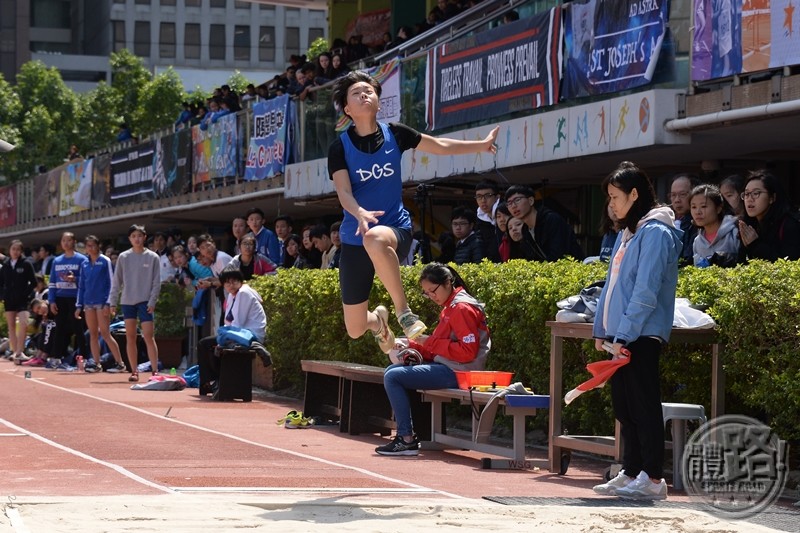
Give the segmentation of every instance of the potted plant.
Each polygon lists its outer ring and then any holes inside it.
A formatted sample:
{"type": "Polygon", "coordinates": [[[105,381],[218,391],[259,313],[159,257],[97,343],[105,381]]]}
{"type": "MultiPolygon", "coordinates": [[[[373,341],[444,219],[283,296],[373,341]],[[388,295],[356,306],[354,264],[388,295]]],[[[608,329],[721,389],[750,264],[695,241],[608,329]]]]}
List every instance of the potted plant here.
{"type": "Polygon", "coordinates": [[[155,308],[154,333],[159,350],[159,358],[166,369],[179,366],[184,351],[183,344],[187,336],[186,315],[186,308],[191,307],[193,295],[190,291],[175,283],[163,283],[155,308]]]}

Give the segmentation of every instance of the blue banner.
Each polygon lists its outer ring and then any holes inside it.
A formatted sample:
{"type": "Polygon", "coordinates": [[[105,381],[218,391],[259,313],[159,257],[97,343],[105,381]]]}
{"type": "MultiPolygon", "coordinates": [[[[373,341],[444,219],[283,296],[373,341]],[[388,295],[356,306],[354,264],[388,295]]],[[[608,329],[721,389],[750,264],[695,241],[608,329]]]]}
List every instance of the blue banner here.
{"type": "Polygon", "coordinates": [[[231,177],[237,175],[237,160],[239,152],[238,148],[239,144],[238,140],[237,115],[233,113],[223,116],[209,126],[208,131],[210,135],[210,178],[217,178],[231,177]]]}
{"type": "Polygon", "coordinates": [[[567,99],[620,91],[647,84],[652,81],[666,33],[668,14],[668,0],[591,0],[585,4],[571,3],[565,9],[565,23],[566,66],[564,72],[563,95],[567,99]]]}
{"type": "Polygon", "coordinates": [[[561,8],[554,8],[546,12],[448,43],[438,46],[429,52],[428,71],[426,78],[427,119],[428,128],[432,130],[493,118],[517,111],[523,111],[555,104],[558,100],[559,76],[561,64],[561,8]]]}
{"type": "Polygon", "coordinates": [[[290,152],[288,132],[289,128],[289,96],[285,95],[273,99],[257,102],[253,107],[253,129],[248,151],[245,172],[245,180],[250,181],[270,178],[283,173],[290,152]]]}

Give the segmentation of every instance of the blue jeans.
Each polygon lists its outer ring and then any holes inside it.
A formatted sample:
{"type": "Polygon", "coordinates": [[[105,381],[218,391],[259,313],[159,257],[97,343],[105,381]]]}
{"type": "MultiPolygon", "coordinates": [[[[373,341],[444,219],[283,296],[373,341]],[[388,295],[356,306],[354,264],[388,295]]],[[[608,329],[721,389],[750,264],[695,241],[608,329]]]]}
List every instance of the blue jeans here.
{"type": "Polygon", "coordinates": [[[397,436],[410,436],[414,434],[411,414],[410,403],[407,390],[457,388],[456,376],[453,370],[445,365],[437,363],[409,366],[395,364],[388,367],[385,372],[384,383],[388,398],[392,406],[397,425],[397,436]]]}

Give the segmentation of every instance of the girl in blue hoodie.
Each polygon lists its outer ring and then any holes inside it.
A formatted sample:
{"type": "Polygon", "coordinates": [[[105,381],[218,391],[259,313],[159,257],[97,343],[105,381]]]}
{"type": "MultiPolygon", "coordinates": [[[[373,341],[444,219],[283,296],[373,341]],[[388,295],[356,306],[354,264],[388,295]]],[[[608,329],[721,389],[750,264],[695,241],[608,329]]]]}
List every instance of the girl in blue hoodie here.
{"type": "Polygon", "coordinates": [[[693,243],[694,265],[702,267],[712,265],[731,267],[736,265],[740,261],[742,248],[738,228],[738,219],[728,212],[729,208],[718,187],[708,184],[703,184],[693,188],[689,198],[691,215],[693,224],[700,229],[693,243]]]}
{"type": "Polygon", "coordinates": [[[103,338],[113,356],[116,363],[110,371],[115,373],[124,372],[125,368],[121,356],[119,345],[110,332],[110,293],[113,271],[110,258],[100,253],[99,239],[93,235],[89,235],[84,240],[87,257],[81,266],[78,284],[78,292],[75,312],[75,316],[78,320],[82,311],[85,318],[90,338],[90,348],[94,364],[86,366],[86,372],[101,372],[99,334],[103,338]]]}
{"type": "Polygon", "coordinates": [[[659,359],[663,344],[668,341],[672,327],[679,255],[682,249],[682,232],[674,227],[674,212],[668,207],[658,205],[649,177],[633,163],[624,162],[607,177],[602,186],[608,197],[610,207],[621,229],[612,251],[606,283],[599,298],[593,331],[597,349],[602,351],[604,342],[611,343],[612,358],[619,359],[624,346],[630,353],[630,362],[619,368],[611,379],[613,407],[616,419],[621,423],[621,436],[623,443],[623,468],[615,478],[593,488],[597,493],[633,499],[657,500],[667,498],[667,483],[663,480],[664,432],[660,392],[659,359]]]}

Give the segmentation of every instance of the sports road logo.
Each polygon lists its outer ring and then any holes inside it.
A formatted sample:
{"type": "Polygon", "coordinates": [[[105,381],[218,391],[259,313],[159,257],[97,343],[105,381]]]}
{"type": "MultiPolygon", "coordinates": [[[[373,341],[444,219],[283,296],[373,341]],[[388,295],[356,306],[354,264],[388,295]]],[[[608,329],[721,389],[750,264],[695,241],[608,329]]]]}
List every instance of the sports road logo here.
{"type": "Polygon", "coordinates": [[[725,415],[710,420],[693,433],[685,447],[683,459],[683,480],[687,493],[706,504],[710,513],[725,518],[745,518],[758,514],[773,504],[779,497],[787,481],[787,443],[779,438],[770,428],[759,421],[742,415],[725,415]]]}

